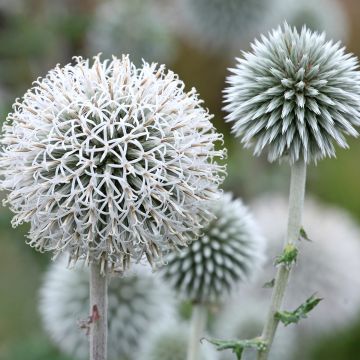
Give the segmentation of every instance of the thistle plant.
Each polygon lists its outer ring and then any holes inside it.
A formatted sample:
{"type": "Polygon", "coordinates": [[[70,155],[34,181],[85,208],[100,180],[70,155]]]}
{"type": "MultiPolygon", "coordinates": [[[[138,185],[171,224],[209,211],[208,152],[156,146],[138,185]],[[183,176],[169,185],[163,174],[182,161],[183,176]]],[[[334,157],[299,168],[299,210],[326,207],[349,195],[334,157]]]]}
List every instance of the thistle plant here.
{"type": "MultiPolygon", "coordinates": [[[[113,275],[112,280],[109,285],[109,341],[108,360],[129,359],[135,359],[134,355],[138,350],[154,322],[170,321],[174,314],[173,294],[162,281],[151,272],[149,268],[143,265],[135,265],[128,275],[121,277],[117,274],[113,275]]],[[[44,326],[54,342],[64,353],[79,360],[86,360],[89,354],[87,334],[89,298],[89,279],[88,268],[78,265],[72,270],[66,268],[66,257],[62,258],[51,264],[46,274],[40,292],[40,304],[39,309],[44,326]]]]}
{"type": "MultiPolygon", "coordinates": [[[[340,331],[357,319],[357,315],[360,308],[360,280],[352,275],[360,272],[360,265],[358,257],[360,250],[360,228],[348,213],[343,209],[320,203],[311,197],[305,203],[306,211],[304,215],[303,225],[310,241],[302,240],[301,256],[292,275],[288,293],[285,302],[286,308],[293,309],[298,305],[299,299],[305,299],[315,292],[324,299],[321,304],[311,315],[311,321],[300,322],[296,329],[302,339],[306,340],[306,344],[313,340],[326,335],[335,330],[340,331]]],[[[269,276],[275,256],[281,247],[281,230],[286,225],[287,201],[283,196],[276,194],[268,194],[257,199],[250,205],[262,229],[267,235],[268,243],[267,260],[264,266],[264,276],[259,277],[256,285],[258,289],[266,282],[270,280],[269,276]]],[[[253,299],[262,299],[264,291],[254,293],[252,283],[244,294],[249,296],[249,290],[253,299]]],[[[304,347],[300,346],[303,354],[304,347]]]]}
{"type": "Polygon", "coordinates": [[[94,20],[89,28],[87,36],[87,46],[90,53],[102,52],[106,56],[110,56],[113,54],[129,53],[132,59],[137,63],[141,63],[143,58],[167,63],[173,58],[176,52],[176,47],[174,38],[171,33],[167,19],[163,14],[162,9],[156,1],[138,0],[126,1],[128,0],[107,0],[102,2],[96,8],[94,20]]]}
{"type": "Polygon", "coordinates": [[[9,191],[7,202],[15,213],[12,224],[30,223],[29,244],[40,251],[50,251],[56,255],[67,252],[72,263],[83,258],[90,267],[90,311],[94,319],[90,334],[91,357],[100,360],[106,359],[107,305],[107,274],[112,270],[125,271],[132,260],[139,260],[145,255],[150,263],[159,258],[163,252],[185,244],[194,238],[210,215],[206,208],[208,203],[218,197],[218,184],[222,182],[224,169],[214,161],[224,155],[224,150],[215,148],[215,144],[222,139],[211,123],[211,116],[202,106],[195,89],[185,92],[183,82],[171,71],[166,71],[165,67],[145,63],[138,69],[127,56],[103,61],[97,55],[92,63],[89,59],[75,58],[74,63],[63,67],[57,66],[42,79],[38,79],[22,99],[17,100],[3,127],[0,167],[2,176],[0,188],[9,191]]]}
{"type": "Polygon", "coordinates": [[[267,359],[279,321],[275,315],[280,311],[289,275],[297,256],[297,248],[302,226],[302,213],[305,190],[306,165],[326,157],[335,156],[335,144],[344,148],[348,147],[344,135],[358,136],[356,126],[360,125],[360,94],[358,64],[356,58],[346,53],[339,43],[326,40],[325,35],[310,31],[304,26],[300,32],[286,24],[253,43],[251,53],[244,53],[237,66],[228,78],[229,87],[225,91],[225,110],[229,112],[226,120],[234,122],[233,131],[241,140],[245,147],[254,147],[254,152],[257,156],[266,151],[270,161],[283,160],[290,162],[291,170],[288,227],[283,253],[279,257],[278,266],[269,313],[261,338],[267,346],[258,352],[258,360],[267,359]]]}
{"type": "MultiPolygon", "coordinates": [[[[157,326],[153,326],[151,333],[144,342],[142,349],[137,359],[156,360],[184,360],[186,357],[186,351],[188,340],[188,336],[190,328],[189,324],[178,320],[176,321],[172,320],[167,322],[161,323],[157,322],[157,326]]],[[[220,355],[208,344],[204,343],[200,350],[198,360],[218,360],[220,355]]]]}
{"type": "Polygon", "coordinates": [[[206,304],[211,303],[216,303],[222,300],[226,294],[235,288],[237,284],[245,281],[252,277],[260,267],[263,260],[265,247],[263,238],[260,234],[252,216],[240,200],[234,199],[231,194],[225,193],[221,199],[213,203],[209,210],[216,217],[203,228],[203,232],[199,239],[190,244],[179,253],[172,253],[166,259],[167,265],[163,267],[163,275],[184,298],[193,301],[193,309],[192,328],[189,345],[188,360],[194,360],[198,358],[199,342],[206,324],[207,313],[206,304]]]}

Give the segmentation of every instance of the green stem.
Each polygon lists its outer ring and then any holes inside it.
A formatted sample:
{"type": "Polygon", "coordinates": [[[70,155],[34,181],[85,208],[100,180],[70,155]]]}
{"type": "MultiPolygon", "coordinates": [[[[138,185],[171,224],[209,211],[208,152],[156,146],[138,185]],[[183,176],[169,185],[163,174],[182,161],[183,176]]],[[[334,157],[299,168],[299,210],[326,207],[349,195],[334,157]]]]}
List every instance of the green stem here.
{"type": "Polygon", "coordinates": [[[203,336],[203,333],[206,326],[207,318],[207,309],[205,305],[201,304],[194,304],[193,306],[191,323],[190,336],[188,346],[187,360],[200,360],[200,341],[203,336]]]}
{"type": "MultiPolygon", "coordinates": [[[[306,175],[306,163],[301,160],[292,165],[291,172],[291,178],[289,202],[289,211],[288,218],[287,235],[284,247],[288,244],[296,244],[299,238],[302,224],[302,215],[305,191],[306,175]]],[[[275,315],[281,308],[292,265],[293,264],[280,264],[275,278],[275,282],[272,294],[270,309],[268,315],[262,334],[262,338],[267,344],[266,349],[258,352],[257,360],[267,360],[272,345],[279,321],[275,319],[275,315]]]]}
{"type": "Polygon", "coordinates": [[[91,320],[90,329],[90,360],[107,360],[107,310],[108,306],[107,283],[107,276],[101,274],[101,265],[96,263],[90,263],[90,316],[91,320]]]}

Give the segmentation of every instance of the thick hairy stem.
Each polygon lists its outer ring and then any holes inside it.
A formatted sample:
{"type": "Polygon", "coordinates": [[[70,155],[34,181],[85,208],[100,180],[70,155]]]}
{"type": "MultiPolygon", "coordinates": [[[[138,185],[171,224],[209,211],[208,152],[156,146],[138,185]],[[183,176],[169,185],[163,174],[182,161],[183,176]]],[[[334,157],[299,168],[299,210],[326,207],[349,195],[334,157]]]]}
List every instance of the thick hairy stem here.
{"type": "Polygon", "coordinates": [[[188,346],[187,360],[199,360],[200,358],[199,354],[200,348],[200,341],[203,335],[204,330],[206,326],[207,316],[207,310],[206,305],[200,304],[194,304],[192,312],[191,326],[190,335],[188,346]]]}
{"type": "Polygon", "coordinates": [[[102,275],[100,272],[101,268],[99,264],[93,262],[90,266],[90,360],[107,360],[107,312],[108,306],[107,283],[108,280],[106,275],[102,275]]]}
{"type": "MultiPolygon", "coordinates": [[[[302,215],[305,191],[306,173],[306,165],[304,161],[298,161],[292,166],[291,173],[291,178],[289,202],[289,209],[288,220],[287,235],[284,247],[289,244],[296,244],[299,238],[302,224],[302,215]]],[[[262,339],[267,343],[266,350],[262,351],[259,351],[257,359],[260,360],[266,360],[270,351],[279,321],[275,317],[275,315],[281,308],[292,265],[292,263],[281,263],[278,268],[275,280],[268,317],[263,330],[262,339]]]]}

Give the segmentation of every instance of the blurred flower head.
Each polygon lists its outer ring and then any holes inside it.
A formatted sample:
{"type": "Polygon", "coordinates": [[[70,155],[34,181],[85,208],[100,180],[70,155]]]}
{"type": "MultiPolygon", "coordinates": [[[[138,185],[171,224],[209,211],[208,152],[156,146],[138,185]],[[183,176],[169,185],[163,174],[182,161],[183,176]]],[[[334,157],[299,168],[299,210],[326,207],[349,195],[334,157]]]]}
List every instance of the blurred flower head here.
{"type": "Polygon", "coordinates": [[[162,269],[164,277],[186,298],[198,302],[210,302],[220,300],[240,282],[247,280],[253,276],[259,269],[264,257],[265,243],[251,215],[240,199],[233,199],[231,194],[227,193],[220,199],[212,204],[210,210],[215,217],[208,225],[204,227],[202,235],[179,253],[172,252],[166,259],[167,263],[162,269]]]}
{"type": "MultiPolygon", "coordinates": [[[[295,328],[309,339],[322,334],[350,324],[356,317],[360,309],[360,279],[353,274],[360,274],[360,228],[348,214],[343,210],[319,204],[314,200],[305,201],[303,225],[307,234],[312,241],[302,240],[299,246],[300,251],[297,263],[292,272],[291,279],[285,299],[284,309],[293,310],[314,293],[324,299],[311,313],[309,321],[303,319],[295,328]]],[[[274,259],[281,251],[285,234],[287,221],[288,203],[286,199],[277,195],[268,195],[260,198],[251,205],[255,216],[269,240],[268,259],[263,275],[257,286],[260,290],[262,284],[270,280],[276,274],[273,265],[274,259]]],[[[256,296],[263,298],[269,290],[263,288],[256,296]]],[[[244,297],[248,295],[244,290],[244,297]]]]}
{"type": "MultiPolygon", "coordinates": [[[[110,282],[108,292],[108,317],[109,321],[108,328],[108,352],[109,360],[128,359],[135,359],[134,355],[153,323],[167,321],[174,316],[173,309],[174,305],[171,291],[145,266],[137,265],[130,273],[121,277],[113,276],[110,282]]],[[[63,352],[80,360],[88,358],[88,340],[86,334],[86,329],[80,329],[81,323],[85,327],[89,312],[89,277],[88,268],[77,266],[71,270],[66,268],[66,261],[64,257],[52,264],[46,274],[40,293],[40,304],[39,309],[45,328],[54,342],[63,352]]]]}
{"type": "Polygon", "coordinates": [[[272,17],[272,9],[273,5],[276,0],[185,0],[177,2],[181,5],[176,8],[177,14],[182,14],[181,18],[176,28],[181,35],[196,45],[205,48],[208,52],[209,50],[216,51],[237,49],[242,45],[258,34],[258,32],[264,30],[269,21],[272,17]]]}
{"type": "Polygon", "coordinates": [[[2,142],[3,146],[0,163],[2,177],[0,187],[10,191],[7,200],[15,214],[13,225],[30,222],[29,244],[40,250],[52,251],[56,254],[68,251],[73,261],[84,257],[88,262],[100,261],[103,266],[126,268],[131,257],[139,258],[145,253],[150,262],[161,254],[162,249],[182,245],[192,238],[209,215],[205,205],[218,196],[217,185],[222,182],[224,168],[216,163],[215,159],[224,156],[224,150],[215,150],[215,143],[223,138],[216,132],[210,120],[211,116],[202,106],[194,89],[184,92],[184,84],[177,75],[161,66],[145,63],[139,69],[124,55],[123,58],[102,61],[96,56],[93,62],[80,58],[62,68],[58,66],[41,79],[16,103],[3,128],[2,142]]]}
{"type": "Polygon", "coordinates": [[[308,163],[327,157],[335,156],[334,143],[343,148],[348,147],[344,135],[358,136],[355,126],[360,125],[360,94],[358,62],[354,56],[345,53],[345,49],[338,43],[326,40],[325,35],[313,32],[304,27],[300,32],[286,24],[269,33],[267,37],[263,36],[252,45],[253,52],[244,54],[228,78],[229,85],[225,91],[225,110],[229,113],[226,119],[230,122],[234,122],[233,131],[241,140],[245,147],[254,147],[254,154],[259,155],[266,149],[270,161],[286,158],[291,163],[301,159],[308,163]]]}
{"type": "Polygon", "coordinates": [[[97,8],[95,13],[95,17],[90,27],[87,39],[89,51],[91,53],[103,52],[106,57],[125,53],[129,53],[134,62],[139,64],[143,58],[152,61],[169,62],[174,57],[176,50],[175,40],[171,33],[168,21],[162,12],[162,8],[159,6],[158,1],[138,0],[107,0],[100,3],[97,8]]]}
{"type": "Polygon", "coordinates": [[[346,41],[348,37],[349,27],[347,17],[341,1],[335,0],[286,0],[286,4],[284,7],[284,1],[278,3],[278,16],[277,23],[282,22],[286,20],[291,26],[295,26],[299,32],[305,24],[309,30],[321,32],[325,31],[329,39],[346,41]]]}
{"type": "MultiPolygon", "coordinates": [[[[142,350],[138,358],[138,359],[155,360],[182,360],[186,359],[190,328],[189,324],[178,321],[171,321],[163,323],[157,322],[157,326],[153,328],[151,333],[146,339],[142,350]]],[[[203,342],[200,347],[200,355],[199,360],[217,360],[219,357],[215,349],[210,344],[203,342]]]]}

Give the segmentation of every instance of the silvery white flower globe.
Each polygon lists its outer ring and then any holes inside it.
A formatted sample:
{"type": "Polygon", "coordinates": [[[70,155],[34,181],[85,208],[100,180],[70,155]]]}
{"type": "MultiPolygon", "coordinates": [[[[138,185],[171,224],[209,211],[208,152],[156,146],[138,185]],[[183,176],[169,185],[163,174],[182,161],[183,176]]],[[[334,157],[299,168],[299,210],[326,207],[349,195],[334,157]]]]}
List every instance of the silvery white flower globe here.
{"type": "MultiPolygon", "coordinates": [[[[108,317],[109,321],[108,328],[108,354],[109,360],[128,359],[135,359],[134,355],[154,322],[170,321],[174,314],[174,298],[172,293],[161,280],[146,267],[141,265],[136,265],[129,273],[121,277],[115,276],[111,278],[108,293],[108,317]]],[[[66,268],[66,259],[63,257],[50,266],[46,274],[40,292],[40,304],[39,309],[44,327],[56,345],[66,354],[79,360],[88,359],[88,340],[85,329],[80,329],[80,324],[86,326],[89,310],[89,281],[88,268],[77,265],[74,270],[66,268]]]]}
{"type": "Polygon", "coordinates": [[[30,221],[29,244],[41,251],[68,252],[73,261],[83,257],[89,262],[100,261],[104,270],[106,264],[110,267],[125,268],[132,257],[139,258],[145,253],[150,262],[159,256],[164,248],[183,245],[195,235],[208,215],[206,208],[208,201],[218,197],[217,185],[223,180],[224,167],[217,164],[215,159],[224,156],[224,150],[215,150],[215,144],[222,139],[211,123],[211,116],[202,106],[194,89],[185,92],[183,83],[173,72],[146,62],[138,69],[126,56],[103,61],[97,55],[93,62],[77,57],[74,64],[53,68],[44,79],[37,80],[32,88],[17,102],[3,127],[2,141],[3,147],[0,161],[1,175],[0,188],[10,191],[7,200],[15,214],[13,225],[30,221]]]}
{"type": "Polygon", "coordinates": [[[167,62],[174,58],[176,50],[175,40],[170,30],[170,26],[157,1],[139,0],[107,0],[102,2],[97,6],[93,22],[91,23],[87,37],[87,43],[90,53],[95,53],[102,52],[106,56],[116,55],[128,52],[135,63],[140,63],[143,58],[153,61],[167,62]]]}
{"type": "MultiPolygon", "coordinates": [[[[302,335],[309,339],[347,326],[356,319],[360,309],[360,282],[359,277],[353,275],[360,273],[360,263],[359,259],[360,249],[360,228],[347,212],[339,208],[323,205],[312,199],[305,201],[303,225],[306,232],[312,241],[303,240],[298,244],[300,253],[295,267],[292,272],[291,279],[285,300],[284,309],[293,310],[315,292],[318,297],[323,298],[322,302],[311,312],[311,321],[303,320],[296,327],[302,335]]],[[[261,197],[254,202],[251,207],[263,231],[268,236],[268,260],[265,266],[263,274],[256,286],[260,289],[263,284],[271,279],[275,274],[273,266],[274,259],[281,251],[286,227],[288,203],[286,198],[278,195],[269,195],[261,197]]],[[[269,289],[263,289],[258,296],[262,299],[269,289]]],[[[251,290],[255,286],[249,286],[251,290]]]]}
{"type": "Polygon", "coordinates": [[[177,13],[183,14],[180,20],[177,28],[181,35],[185,36],[188,40],[192,41],[197,45],[203,46],[207,50],[237,49],[240,44],[249,40],[258,33],[259,29],[265,29],[268,22],[268,18],[272,19],[272,7],[276,0],[186,0],[178,2],[177,13]]]}
{"type": "Polygon", "coordinates": [[[202,235],[179,253],[173,252],[166,259],[166,264],[162,269],[163,275],[173,286],[179,292],[186,298],[196,302],[209,302],[221,300],[240,282],[248,280],[259,270],[263,260],[265,248],[265,242],[246,206],[238,199],[234,199],[230,193],[226,193],[217,201],[212,204],[210,210],[216,218],[204,227],[202,235]]]}
{"type": "MultiPolygon", "coordinates": [[[[260,336],[265,322],[269,306],[264,296],[255,297],[250,293],[242,293],[241,288],[230,300],[225,303],[216,318],[213,327],[213,332],[216,337],[224,339],[252,339],[260,336]]],[[[269,360],[289,360],[296,349],[296,333],[292,327],[285,328],[280,326],[275,336],[275,340],[270,352],[269,360]]],[[[245,350],[242,356],[242,360],[251,360],[256,358],[256,350],[250,348],[245,350]]],[[[234,355],[231,350],[220,351],[220,360],[234,360],[234,355]]]]}
{"type": "Polygon", "coordinates": [[[278,16],[277,23],[281,22],[286,20],[291,26],[295,26],[300,31],[305,24],[311,30],[320,32],[325,31],[328,37],[332,39],[346,41],[349,34],[349,21],[346,16],[344,7],[340,0],[319,0],[315,1],[311,0],[286,0],[286,6],[284,6],[284,1],[278,3],[278,16]]]}
{"type": "MultiPolygon", "coordinates": [[[[157,326],[154,326],[144,342],[143,348],[141,350],[138,359],[151,360],[182,360],[186,359],[188,345],[188,340],[190,329],[189,324],[178,320],[176,321],[170,321],[163,323],[157,322],[157,326]]],[[[204,341],[200,347],[200,356],[199,360],[219,360],[219,355],[215,349],[211,345],[204,341]]]]}
{"type": "Polygon", "coordinates": [[[335,156],[335,144],[346,149],[347,145],[344,135],[358,136],[356,128],[360,123],[360,94],[358,62],[354,56],[345,53],[345,49],[338,43],[327,41],[324,34],[312,32],[304,27],[300,32],[286,24],[269,33],[267,37],[263,36],[252,45],[252,51],[243,55],[227,80],[229,84],[225,91],[225,109],[228,113],[227,121],[234,122],[233,131],[241,140],[245,147],[253,147],[255,155],[260,155],[265,149],[271,162],[286,157],[291,164],[302,158],[306,162],[314,162],[327,156],[335,156]]]}

